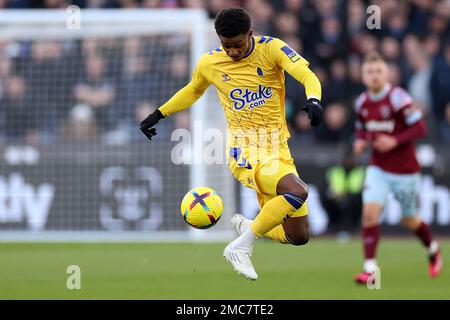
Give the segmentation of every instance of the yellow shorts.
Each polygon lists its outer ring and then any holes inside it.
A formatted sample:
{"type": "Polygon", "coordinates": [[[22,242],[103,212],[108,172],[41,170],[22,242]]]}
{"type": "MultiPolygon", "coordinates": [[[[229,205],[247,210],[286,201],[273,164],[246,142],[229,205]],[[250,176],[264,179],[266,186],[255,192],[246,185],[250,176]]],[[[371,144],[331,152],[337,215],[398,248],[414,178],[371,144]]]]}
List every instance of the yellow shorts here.
{"type": "MultiPolygon", "coordinates": [[[[287,142],[281,144],[279,151],[262,156],[257,153],[254,148],[250,153],[249,148],[229,147],[229,166],[232,173],[237,180],[246,187],[253,189],[256,191],[260,208],[271,199],[277,196],[276,189],[278,183],[281,178],[288,174],[294,174],[298,176],[287,142]]],[[[302,207],[290,217],[295,217],[306,216],[308,212],[307,200],[302,207]]]]}

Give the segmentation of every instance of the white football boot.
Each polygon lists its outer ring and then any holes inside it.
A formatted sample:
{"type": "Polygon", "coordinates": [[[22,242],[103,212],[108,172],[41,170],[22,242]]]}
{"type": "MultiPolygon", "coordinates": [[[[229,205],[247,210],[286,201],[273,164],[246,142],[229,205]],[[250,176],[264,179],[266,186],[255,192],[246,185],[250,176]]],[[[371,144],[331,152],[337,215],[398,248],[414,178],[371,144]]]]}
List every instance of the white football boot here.
{"type": "Polygon", "coordinates": [[[224,258],[234,266],[234,270],[248,279],[252,280],[256,280],[258,277],[254,269],[251,261],[254,236],[253,232],[248,228],[252,221],[245,218],[244,215],[236,214],[232,216],[231,222],[239,235],[237,239],[228,244],[223,253],[224,258]]]}
{"type": "Polygon", "coordinates": [[[239,247],[232,249],[232,242],[227,245],[227,246],[224,250],[223,255],[227,261],[233,265],[235,271],[237,271],[239,275],[243,275],[246,278],[252,280],[257,280],[258,276],[252,264],[251,260],[252,252],[252,248],[244,247],[239,247]]]}

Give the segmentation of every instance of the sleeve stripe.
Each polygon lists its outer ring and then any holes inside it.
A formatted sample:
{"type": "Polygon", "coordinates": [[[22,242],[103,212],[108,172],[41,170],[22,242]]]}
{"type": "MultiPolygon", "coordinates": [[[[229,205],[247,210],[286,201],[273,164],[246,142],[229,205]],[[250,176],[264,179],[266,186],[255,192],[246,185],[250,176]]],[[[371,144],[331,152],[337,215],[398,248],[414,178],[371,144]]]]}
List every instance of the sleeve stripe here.
{"type": "Polygon", "coordinates": [[[366,94],[364,91],[357,99],[354,104],[354,110],[357,114],[358,113],[366,99],[366,94]]]}
{"type": "Polygon", "coordinates": [[[405,123],[410,126],[414,124],[420,120],[422,119],[422,113],[419,111],[414,111],[414,112],[408,115],[405,119],[405,123]]]}
{"type": "Polygon", "coordinates": [[[273,37],[267,36],[268,37],[264,36],[261,36],[261,39],[257,42],[260,43],[268,43],[273,40],[273,37]]]}
{"type": "Polygon", "coordinates": [[[400,110],[413,102],[412,98],[411,97],[406,91],[399,87],[395,87],[392,91],[389,98],[391,103],[393,107],[396,112],[400,110]]]}

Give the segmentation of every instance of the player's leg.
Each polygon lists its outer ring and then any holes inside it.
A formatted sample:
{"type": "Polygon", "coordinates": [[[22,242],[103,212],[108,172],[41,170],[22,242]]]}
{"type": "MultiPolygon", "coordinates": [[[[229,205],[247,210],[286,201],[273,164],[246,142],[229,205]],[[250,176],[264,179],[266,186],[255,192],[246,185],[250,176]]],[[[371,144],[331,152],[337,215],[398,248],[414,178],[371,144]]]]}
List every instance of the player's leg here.
{"type": "Polygon", "coordinates": [[[380,235],[379,218],[383,207],[379,203],[373,202],[369,202],[364,204],[363,203],[362,222],[362,230],[361,234],[363,246],[364,261],[363,268],[363,272],[355,276],[354,279],[357,283],[366,284],[377,265],[376,258],[376,252],[380,235]]]}
{"type": "MultiPolygon", "coordinates": [[[[268,232],[279,226],[278,233],[282,236],[283,231],[281,223],[290,220],[288,219],[303,207],[308,195],[308,188],[304,182],[300,180],[293,165],[284,161],[274,160],[271,164],[267,164],[268,167],[264,166],[263,170],[258,171],[255,177],[261,193],[272,198],[265,203],[255,220],[251,223],[250,228],[257,237],[267,236],[268,232]]],[[[309,238],[309,233],[305,232],[305,227],[299,230],[295,230],[290,228],[292,239],[298,243],[305,243],[309,238]]]]}
{"type": "MultiPolygon", "coordinates": [[[[252,234],[257,238],[262,237],[277,226],[282,224],[285,220],[302,208],[307,197],[308,191],[307,186],[295,174],[291,173],[292,169],[286,164],[277,160],[272,160],[277,164],[265,164],[264,166],[276,166],[277,169],[275,173],[270,170],[259,170],[255,177],[260,192],[259,199],[265,195],[269,200],[263,204],[260,212],[252,222],[241,220],[240,223],[244,223],[244,227],[248,225],[250,230],[245,230],[240,237],[233,242],[233,246],[249,246],[253,243],[254,237],[248,236],[243,236],[247,233],[252,234]]],[[[309,238],[307,224],[301,223],[300,227],[296,229],[290,226],[292,240],[298,243],[306,243],[309,238]]]]}
{"type": "Polygon", "coordinates": [[[291,191],[277,196],[277,190],[278,182],[286,175],[292,173],[292,166],[278,159],[272,159],[259,167],[254,176],[258,191],[263,194],[274,197],[265,203],[257,217],[243,233],[236,239],[228,244],[224,251],[224,255],[227,260],[232,263],[235,269],[246,277],[254,280],[258,278],[251,262],[251,256],[253,248],[253,244],[256,239],[263,237],[266,233],[282,223],[285,219],[301,208],[307,197],[307,187],[298,179],[286,178],[282,186],[282,190],[291,191]]]}
{"type": "Polygon", "coordinates": [[[435,240],[433,240],[433,236],[427,223],[422,220],[419,216],[420,215],[416,215],[412,217],[402,216],[402,225],[412,231],[420,240],[424,246],[427,250],[427,252],[429,263],[429,273],[430,277],[434,278],[438,276],[442,270],[443,262],[441,255],[439,243],[435,240]]]}
{"type": "MultiPolygon", "coordinates": [[[[240,235],[245,232],[250,225],[255,220],[249,219],[244,216],[240,214],[236,214],[232,216],[231,222],[238,234],[240,235]]],[[[264,235],[266,237],[273,240],[277,241],[281,243],[289,243],[285,236],[285,233],[283,229],[280,230],[277,226],[264,235]]],[[[271,200],[275,195],[267,195],[257,192],[257,196],[260,210],[264,207],[265,203],[271,200]]]]}
{"type": "MultiPolygon", "coordinates": [[[[307,201],[283,222],[265,234],[265,236],[282,243],[289,243],[295,245],[305,245],[309,240],[309,234],[307,201]]],[[[281,178],[277,185],[277,194],[279,195],[295,193],[299,194],[306,199],[308,194],[308,190],[307,186],[296,174],[290,173],[281,178]]]]}
{"type": "MultiPolygon", "coordinates": [[[[237,272],[252,280],[256,280],[258,277],[252,265],[251,259],[253,248],[253,243],[256,239],[255,235],[249,227],[253,220],[247,220],[243,215],[234,215],[231,220],[232,223],[238,232],[239,237],[228,244],[224,250],[223,255],[227,261],[231,263],[237,272]]],[[[253,189],[257,191],[258,195],[260,194],[255,179],[257,167],[254,161],[250,161],[245,157],[241,158],[237,156],[231,160],[230,170],[238,181],[245,186],[253,189]]],[[[233,153],[242,155],[241,149],[237,148],[232,148],[230,152],[235,150],[239,151],[233,153]]],[[[258,197],[260,204],[261,209],[263,204],[262,198],[258,197]]]]}
{"type": "Polygon", "coordinates": [[[417,213],[416,198],[416,194],[419,177],[418,175],[401,175],[403,176],[394,177],[395,181],[394,188],[393,186],[394,195],[400,204],[402,212],[402,225],[413,232],[420,240],[427,250],[429,262],[429,274],[432,278],[437,277],[440,273],[443,265],[440,250],[440,246],[438,242],[434,240],[429,227],[427,223],[423,221],[417,213]]]}
{"type": "Polygon", "coordinates": [[[273,159],[265,164],[255,172],[254,180],[257,185],[256,189],[261,210],[255,221],[247,219],[240,215],[236,215],[232,218],[232,222],[240,235],[251,225],[256,235],[268,238],[281,243],[290,243],[296,245],[306,244],[309,239],[309,235],[307,219],[308,209],[306,199],[308,195],[308,186],[299,178],[296,167],[287,144],[284,144],[279,151],[279,158],[273,159]]]}
{"type": "Polygon", "coordinates": [[[362,238],[364,259],[363,272],[355,276],[354,279],[357,283],[365,284],[377,265],[376,260],[376,252],[379,240],[380,234],[379,219],[389,191],[389,186],[384,175],[384,173],[380,168],[373,166],[369,166],[366,172],[365,183],[365,187],[363,193],[363,209],[361,222],[362,228],[361,236],[362,238]]]}
{"type": "MultiPolygon", "coordinates": [[[[302,216],[300,217],[291,217],[265,234],[264,237],[268,238],[283,244],[303,245],[307,243],[309,239],[304,236],[308,234],[308,220],[307,216],[302,216]],[[287,234],[291,234],[290,238],[287,234]]],[[[250,225],[254,221],[246,218],[238,213],[232,217],[232,223],[235,227],[239,235],[245,232],[250,225]]]]}
{"type": "MultiPolygon", "coordinates": [[[[308,219],[307,215],[303,216],[292,216],[281,224],[275,227],[265,234],[264,237],[268,238],[283,244],[290,244],[298,246],[306,244],[309,240],[309,232],[308,219]]],[[[304,206],[307,204],[305,202],[304,206]]]]}
{"type": "Polygon", "coordinates": [[[309,240],[309,232],[308,217],[306,214],[305,216],[295,217],[291,217],[285,221],[282,225],[275,227],[284,229],[282,230],[287,241],[289,243],[296,246],[305,245],[309,240]]]}
{"type": "Polygon", "coordinates": [[[376,251],[379,239],[379,221],[381,213],[383,208],[380,203],[372,202],[368,202],[363,205],[362,222],[362,238],[364,247],[365,265],[364,269],[367,271],[374,265],[376,265],[375,261],[376,255],[376,251]]]}
{"type": "MultiPolygon", "coordinates": [[[[306,202],[288,218],[287,216],[283,218],[282,222],[264,234],[265,237],[284,244],[302,245],[307,243],[309,239],[308,221],[307,218],[308,211],[307,202],[306,202]]],[[[301,183],[304,188],[307,186],[300,180],[296,174],[287,173],[284,177],[282,177],[277,185],[277,195],[270,195],[258,193],[258,197],[260,208],[263,208],[267,202],[271,201],[274,197],[282,195],[293,189],[289,187],[292,183],[291,179],[297,180],[295,184],[301,183]]],[[[247,228],[252,224],[254,220],[247,219],[243,216],[238,214],[233,216],[231,221],[239,234],[244,233],[247,228]]]]}
{"type": "Polygon", "coordinates": [[[299,177],[295,164],[289,149],[286,144],[280,151],[280,160],[276,163],[279,170],[274,174],[267,177],[263,175],[259,176],[259,182],[266,190],[266,195],[258,195],[261,207],[268,201],[275,197],[279,199],[289,199],[294,197],[298,197],[302,203],[293,202],[296,211],[290,213],[284,217],[283,221],[265,233],[264,237],[268,238],[281,243],[297,245],[304,245],[309,241],[308,212],[307,198],[308,194],[308,186],[299,177]]]}

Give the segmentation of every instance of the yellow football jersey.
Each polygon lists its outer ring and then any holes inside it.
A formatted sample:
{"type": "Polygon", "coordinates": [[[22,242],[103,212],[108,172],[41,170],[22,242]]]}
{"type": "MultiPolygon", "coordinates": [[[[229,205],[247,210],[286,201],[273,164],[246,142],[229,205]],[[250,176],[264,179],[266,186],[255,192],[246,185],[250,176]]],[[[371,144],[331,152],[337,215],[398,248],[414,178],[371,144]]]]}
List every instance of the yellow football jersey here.
{"type": "Polygon", "coordinates": [[[309,63],[301,56],[280,39],[267,36],[252,36],[251,49],[243,59],[239,61],[232,60],[221,47],[215,49],[203,55],[200,59],[193,73],[191,82],[159,109],[165,117],[188,107],[198,99],[211,84],[217,89],[220,102],[225,112],[229,133],[236,137],[242,135],[249,137],[261,130],[278,132],[280,141],[286,141],[289,137],[285,116],[285,83],[284,70],[305,86],[307,97],[321,98],[321,88],[318,79],[308,67],[309,63]]]}

